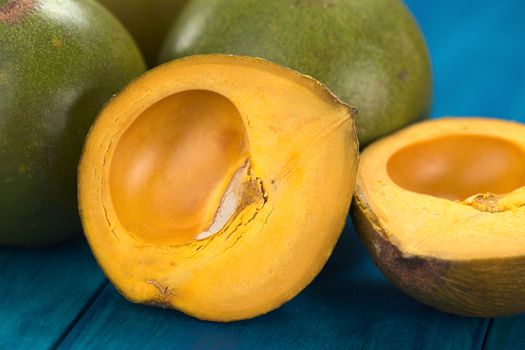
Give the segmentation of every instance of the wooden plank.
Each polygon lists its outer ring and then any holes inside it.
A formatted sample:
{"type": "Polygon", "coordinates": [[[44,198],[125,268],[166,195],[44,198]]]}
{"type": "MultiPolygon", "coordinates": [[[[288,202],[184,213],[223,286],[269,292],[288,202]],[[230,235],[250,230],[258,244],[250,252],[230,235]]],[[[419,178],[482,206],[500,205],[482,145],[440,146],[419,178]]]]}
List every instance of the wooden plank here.
{"type": "Polygon", "coordinates": [[[485,349],[488,350],[525,349],[525,315],[513,316],[515,317],[499,318],[494,320],[489,328],[485,349]]]}
{"type": "Polygon", "coordinates": [[[41,249],[28,249],[0,248],[0,348],[33,349],[49,348],[62,336],[79,315],[97,289],[105,283],[105,279],[93,259],[87,245],[83,239],[77,239],[54,247],[41,249]]]}
{"type": "Polygon", "coordinates": [[[283,307],[269,314],[252,320],[227,324],[222,324],[198,321],[173,310],[166,310],[133,304],[126,301],[111,286],[107,286],[61,345],[65,348],[99,349],[145,348],[210,349],[252,349],[257,348],[280,349],[345,349],[349,348],[384,349],[472,349],[481,348],[487,324],[484,319],[464,318],[447,315],[415,302],[391,286],[375,268],[353,232],[347,230],[340,241],[334,255],[322,273],[309,288],[283,307]]]}

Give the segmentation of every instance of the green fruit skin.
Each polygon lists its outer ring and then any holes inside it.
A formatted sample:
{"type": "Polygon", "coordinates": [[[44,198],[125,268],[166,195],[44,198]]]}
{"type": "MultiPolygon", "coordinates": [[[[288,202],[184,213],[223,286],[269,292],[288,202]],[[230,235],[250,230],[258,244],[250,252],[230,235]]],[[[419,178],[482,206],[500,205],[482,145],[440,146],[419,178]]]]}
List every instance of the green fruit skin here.
{"type": "Polygon", "coordinates": [[[353,222],[361,240],[368,249],[376,265],[394,285],[416,300],[445,312],[463,316],[478,317],[494,317],[507,316],[525,312],[525,256],[520,256],[509,258],[498,258],[463,260],[448,260],[425,256],[407,256],[395,245],[390,240],[384,239],[387,235],[380,227],[380,220],[370,209],[357,188],[351,208],[353,222]]]}
{"type": "Polygon", "coordinates": [[[262,57],[284,65],[314,77],[324,83],[344,101],[357,107],[358,113],[356,120],[360,145],[364,145],[428,115],[432,100],[432,84],[431,69],[428,54],[423,38],[415,21],[402,2],[395,0],[190,0],[177,18],[161,50],[161,62],[187,55],[209,53],[227,53],[262,57]]]}
{"type": "MultiPolygon", "coordinates": [[[[122,25],[102,6],[90,0],[36,0],[27,11],[16,19],[0,19],[0,221],[0,244],[20,246],[33,246],[51,244],[62,240],[80,231],[76,199],[76,170],[84,138],[94,118],[104,103],[124,85],[145,70],[143,58],[132,39],[122,25]]],[[[9,0],[2,5],[9,6],[14,0],[9,0]]],[[[19,3],[31,3],[26,0],[19,3]]]]}
{"type": "Polygon", "coordinates": [[[158,60],[160,48],[169,29],[171,24],[178,13],[187,0],[97,0],[105,6],[124,24],[135,39],[143,53],[149,67],[154,67],[158,60]]]}

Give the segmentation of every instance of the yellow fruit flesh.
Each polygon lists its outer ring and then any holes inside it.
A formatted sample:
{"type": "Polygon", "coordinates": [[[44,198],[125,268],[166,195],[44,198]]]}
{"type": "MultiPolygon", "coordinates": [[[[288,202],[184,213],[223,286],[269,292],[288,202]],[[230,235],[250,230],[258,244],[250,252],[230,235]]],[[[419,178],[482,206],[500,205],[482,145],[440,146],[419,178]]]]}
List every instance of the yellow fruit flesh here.
{"type": "Polygon", "coordinates": [[[160,66],[131,84],[104,109],[91,131],[85,146],[79,174],[79,197],[82,221],[90,246],[107,276],[126,297],[132,301],[173,307],[202,319],[228,321],[252,317],[272,310],[291,298],[306,286],[319,271],[330,254],[346,220],[357,169],[358,148],[351,111],[317,82],[281,67],[259,59],[219,55],[209,55],[183,59],[160,66]]]}
{"type": "Polygon", "coordinates": [[[227,98],[210,91],[194,90],[179,93],[165,98],[150,107],[140,115],[122,136],[115,150],[111,166],[110,185],[112,202],[119,219],[128,232],[145,241],[168,244],[179,244],[193,241],[211,226],[218,207],[236,171],[246,163],[248,155],[246,135],[242,119],[234,105],[227,98]]]}
{"type": "Polygon", "coordinates": [[[468,118],[450,118],[421,123],[401,131],[370,146],[362,154],[356,189],[358,200],[371,218],[376,229],[408,256],[429,256],[444,259],[463,260],[519,256],[524,253],[525,241],[525,226],[521,225],[525,215],[525,126],[497,120],[468,118]]]}

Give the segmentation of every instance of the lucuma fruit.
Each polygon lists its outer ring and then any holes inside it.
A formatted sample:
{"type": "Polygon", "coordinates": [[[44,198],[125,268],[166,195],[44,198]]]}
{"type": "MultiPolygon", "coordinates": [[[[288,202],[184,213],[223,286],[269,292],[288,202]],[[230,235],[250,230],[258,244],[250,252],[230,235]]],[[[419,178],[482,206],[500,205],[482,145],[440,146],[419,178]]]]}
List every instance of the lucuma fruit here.
{"type": "Polygon", "coordinates": [[[417,124],[371,145],[362,153],[357,180],[353,218],[360,236],[379,267],[394,284],[416,299],[446,312],[468,316],[493,317],[525,312],[525,173],[525,125],[498,120],[478,118],[445,118],[417,124]]]}
{"type": "Polygon", "coordinates": [[[253,317],[270,311],[293,297],[311,281],[327,260],[344,225],[352,196],[357,168],[358,148],[353,119],[354,110],[342,103],[317,81],[281,66],[256,58],[221,55],[203,55],[176,60],[153,69],[128,86],[106,106],[97,119],[87,138],[80,166],[79,181],[79,196],[82,221],[88,241],[101,267],[120,292],[130,301],[175,308],[202,320],[229,321],[253,317]]]}
{"type": "Polygon", "coordinates": [[[114,17],[100,5],[92,1],[48,0],[0,0],[0,216],[1,220],[0,243],[12,245],[37,245],[54,243],[80,231],[76,199],[76,169],[85,134],[101,106],[125,84],[145,70],[143,59],[128,33],[114,17]]]}
{"type": "Polygon", "coordinates": [[[402,2],[398,0],[333,0],[327,1],[291,0],[190,0],[177,18],[164,44],[161,56],[162,61],[194,54],[213,53],[228,53],[262,57],[312,76],[324,83],[343,100],[357,107],[358,111],[356,122],[359,139],[362,146],[377,138],[427,116],[431,105],[432,88],[430,64],[424,41],[416,23],[402,2]]]}
{"type": "Polygon", "coordinates": [[[160,48],[173,20],[187,0],[97,0],[109,9],[126,27],[137,42],[146,60],[148,66],[152,67],[157,64],[160,48]]]}

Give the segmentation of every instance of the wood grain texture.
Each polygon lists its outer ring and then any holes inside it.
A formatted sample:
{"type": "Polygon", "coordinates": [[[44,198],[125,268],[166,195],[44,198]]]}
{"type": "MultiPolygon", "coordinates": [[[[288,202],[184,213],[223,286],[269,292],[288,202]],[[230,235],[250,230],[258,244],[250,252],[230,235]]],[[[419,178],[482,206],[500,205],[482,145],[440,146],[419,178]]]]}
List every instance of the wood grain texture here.
{"type": "Polygon", "coordinates": [[[97,289],[106,281],[97,266],[84,240],[78,239],[53,247],[38,249],[0,248],[0,349],[43,349],[51,347],[62,335],[79,315],[97,289]]]}
{"type": "Polygon", "coordinates": [[[346,229],[330,261],[316,281],[296,298],[281,308],[264,316],[252,320],[228,324],[221,324],[198,321],[173,310],[167,310],[132,304],[124,300],[109,284],[61,345],[65,348],[97,349],[103,347],[109,349],[129,348],[154,349],[172,347],[179,349],[400,349],[476,349],[481,347],[487,323],[484,319],[467,319],[441,313],[414,301],[390,285],[376,269],[355,236],[355,232],[346,229]]]}

